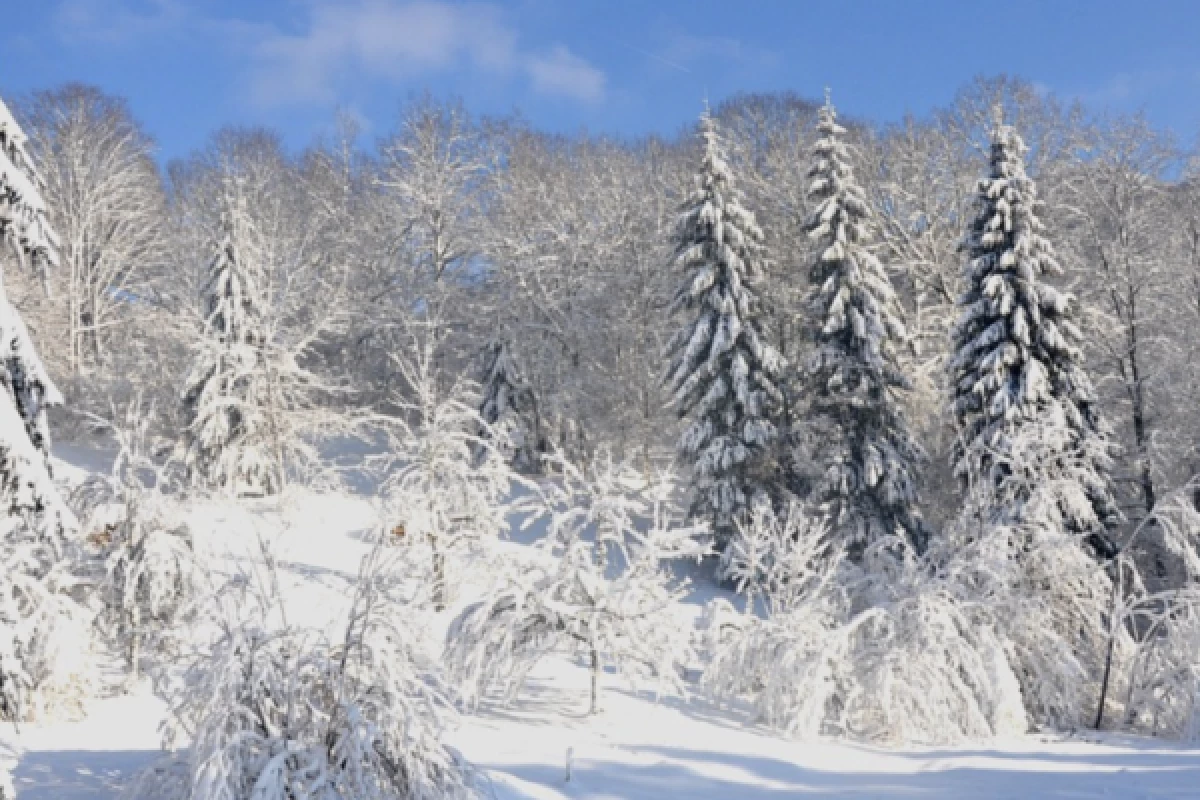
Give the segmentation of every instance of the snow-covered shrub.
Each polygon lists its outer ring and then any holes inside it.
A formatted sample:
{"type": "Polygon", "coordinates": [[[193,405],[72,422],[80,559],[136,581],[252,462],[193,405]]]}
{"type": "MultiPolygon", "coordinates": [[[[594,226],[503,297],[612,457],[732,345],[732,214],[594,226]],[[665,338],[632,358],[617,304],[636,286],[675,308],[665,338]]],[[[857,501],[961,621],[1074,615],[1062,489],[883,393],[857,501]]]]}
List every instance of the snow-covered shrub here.
{"type": "MultiPolygon", "coordinates": [[[[1075,534],[1069,521],[1092,515],[1086,480],[1091,464],[1070,458],[1070,429],[1052,418],[1043,425],[1029,425],[1009,438],[1002,456],[994,453],[993,474],[1001,477],[987,481],[974,481],[959,519],[938,542],[930,558],[958,598],[976,607],[975,616],[994,625],[1005,643],[1013,669],[1020,680],[1025,707],[1034,722],[1062,729],[1089,724],[1094,717],[1109,641],[1108,615],[1113,586],[1104,565],[1096,561],[1086,539],[1075,534]]],[[[1114,646],[1126,649],[1128,640],[1120,638],[1114,646]]]]}
{"type": "Polygon", "coordinates": [[[528,525],[544,519],[548,527],[531,563],[511,564],[488,595],[463,610],[448,630],[444,661],[467,706],[476,706],[486,693],[495,689],[506,702],[514,699],[530,670],[551,652],[564,651],[583,656],[592,672],[591,711],[598,710],[600,670],[607,664],[631,678],[651,678],[666,688],[678,688],[680,667],[691,658],[689,636],[675,621],[672,610],[686,587],[669,569],[672,560],[700,557],[706,550],[695,529],[684,525],[672,500],[673,482],[668,474],[649,484],[629,465],[616,462],[604,451],[586,470],[558,455],[548,457],[548,469],[558,476],[543,483],[520,508],[528,525]]]}
{"type": "Polygon", "coordinates": [[[505,498],[517,477],[502,454],[501,432],[490,428],[474,409],[475,386],[461,377],[443,389],[434,362],[434,342],[432,336],[416,344],[412,360],[397,359],[398,367],[411,392],[411,397],[398,403],[404,417],[389,421],[385,429],[389,437],[388,465],[396,465],[381,486],[385,509],[394,526],[396,541],[430,567],[429,587],[433,605],[440,611],[452,597],[456,559],[482,542],[497,537],[505,524],[505,498]]]}
{"type": "Polygon", "coordinates": [[[747,520],[740,524],[740,534],[731,544],[728,554],[728,575],[739,591],[747,596],[751,603],[761,596],[772,611],[792,608],[815,589],[810,580],[836,557],[836,551],[828,536],[828,524],[817,516],[810,514],[804,505],[794,501],[789,503],[777,514],[768,502],[755,503],[747,520]]]}
{"type": "Polygon", "coordinates": [[[750,610],[712,643],[713,655],[702,682],[717,699],[748,698],[762,723],[806,739],[827,733],[874,741],[907,742],[945,742],[1025,731],[1018,684],[1007,664],[1003,644],[991,626],[979,623],[953,593],[913,558],[903,538],[876,541],[865,553],[863,565],[850,563],[840,549],[831,549],[825,528],[795,506],[776,518],[766,509],[758,508],[743,531],[743,539],[770,555],[748,574],[757,578],[764,604],[762,617],[750,610]]]}
{"type": "Polygon", "coordinates": [[[1191,486],[1162,500],[1155,513],[1140,524],[1118,560],[1118,577],[1111,618],[1117,636],[1132,635],[1136,643],[1128,657],[1113,664],[1113,670],[1128,673],[1128,686],[1123,698],[1114,690],[1120,682],[1114,678],[1108,694],[1124,704],[1124,725],[1149,734],[1193,740],[1200,739],[1200,551],[1200,516],[1191,500],[1191,486]],[[1137,557],[1144,544],[1160,559],[1169,559],[1172,580],[1160,586],[1141,575],[1137,557]]]}
{"type": "Polygon", "coordinates": [[[167,450],[165,443],[155,442],[149,434],[154,412],[135,401],[126,409],[123,425],[101,422],[119,446],[109,474],[90,474],[74,492],[75,505],[88,533],[88,544],[98,551],[101,566],[97,592],[101,605],[100,621],[105,632],[121,650],[136,678],[143,646],[149,638],[162,642],[162,634],[174,634],[196,594],[197,562],[191,534],[186,524],[178,522],[179,512],[175,499],[167,493],[173,464],[155,461],[153,449],[167,450]]]}
{"type": "Polygon", "coordinates": [[[54,543],[32,536],[24,520],[9,518],[0,522],[0,631],[0,719],[20,720],[79,715],[95,679],[89,661],[92,615],[83,602],[80,583],[72,555],[55,547],[54,543]]]}
{"type": "Polygon", "coordinates": [[[0,800],[16,800],[16,791],[11,778],[11,773],[18,760],[18,753],[14,742],[10,741],[5,735],[0,735],[0,800]]]}
{"type": "Polygon", "coordinates": [[[197,644],[187,656],[181,678],[170,683],[168,695],[174,718],[167,744],[182,735],[191,743],[187,752],[171,756],[141,777],[134,797],[159,800],[176,791],[180,800],[433,800],[475,797],[469,767],[440,738],[454,711],[434,666],[423,653],[406,609],[392,606],[375,589],[378,560],[378,547],[364,565],[354,603],[342,629],[336,632],[288,624],[273,567],[266,580],[236,580],[218,593],[212,610],[218,627],[214,639],[197,644]]]}

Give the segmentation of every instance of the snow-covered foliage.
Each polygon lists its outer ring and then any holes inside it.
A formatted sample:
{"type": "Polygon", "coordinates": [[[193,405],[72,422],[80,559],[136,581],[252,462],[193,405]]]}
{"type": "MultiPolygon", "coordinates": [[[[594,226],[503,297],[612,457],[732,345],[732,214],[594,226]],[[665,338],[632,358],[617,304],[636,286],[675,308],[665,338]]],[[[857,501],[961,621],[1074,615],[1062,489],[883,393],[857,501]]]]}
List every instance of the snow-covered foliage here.
{"type": "Polygon", "coordinates": [[[63,539],[39,534],[35,526],[46,524],[37,518],[41,513],[24,508],[0,521],[0,568],[5,576],[0,584],[0,719],[22,720],[79,714],[95,680],[88,657],[91,651],[91,612],[81,603],[78,576],[72,568],[74,560],[70,544],[63,539]]]}
{"type": "MultiPolygon", "coordinates": [[[[981,618],[990,621],[1002,636],[1014,670],[1020,680],[1025,706],[1033,722],[1066,729],[1091,722],[1099,696],[1110,634],[1106,623],[1113,586],[1104,565],[1097,563],[1084,540],[1072,534],[1068,523],[1090,505],[1083,478],[1092,467],[1085,460],[1071,461],[1062,457],[1070,432],[1061,422],[1053,420],[1041,425],[1027,424],[1010,441],[1000,483],[977,482],[965,501],[962,515],[930,558],[940,574],[952,581],[959,596],[977,604],[981,618]],[[1019,513],[1008,516],[997,515],[996,509],[1019,509],[1019,513]]],[[[1124,650],[1129,643],[1119,636],[1113,645],[1124,650]]]]}
{"type": "Polygon", "coordinates": [[[21,262],[31,262],[37,267],[57,265],[59,260],[59,236],[50,226],[42,193],[44,182],[29,156],[26,136],[5,104],[0,99],[0,235],[12,245],[21,262]]]}
{"type": "MultiPolygon", "coordinates": [[[[42,298],[30,308],[30,318],[47,339],[54,337],[53,347],[71,384],[64,388],[82,398],[95,398],[119,389],[122,370],[138,363],[148,342],[143,324],[158,316],[152,306],[150,280],[166,259],[166,199],[155,158],[155,144],[134,118],[126,102],[92,87],[74,83],[53,90],[35,92],[22,104],[31,151],[45,180],[46,211],[61,239],[61,265],[46,277],[52,297],[42,298]]],[[[159,317],[158,338],[164,334],[159,317]]]]}
{"type": "Polygon", "coordinates": [[[630,467],[602,452],[586,470],[557,455],[547,457],[556,476],[540,485],[519,509],[529,526],[543,519],[548,527],[532,562],[510,564],[485,598],[466,607],[449,627],[444,660],[468,707],[476,705],[492,690],[509,703],[514,700],[529,671],[547,654],[563,650],[584,657],[592,672],[591,711],[599,710],[599,672],[608,665],[632,679],[652,678],[661,688],[679,689],[681,667],[691,659],[688,633],[674,621],[673,610],[687,585],[670,570],[673,561],[698,558],[706,552],[696,529],[683,524],[671,497],[675,485],[668,474],[649,483],[630,467]]]}
{"type": "Polygon", "coordinates": [[[718,699],[748,698],[761,722],[803,739],[832,734],[871,741],[906,742],[948,742],[1024,732],[1026,724],[1018,683],[1005,657],[1004,643],[993,626],[973,616],[973,605],[959,601],[951,585],[932,577],[901,536],[874,542],[863,554],[863,565],[847,560],[841,543],[832,546],[823,524],[795,506],[778,517],[765,507],[755,511],[745,536],[774,557],[755,556],[760,566],[745,573],[761,588],[764,613],[713,612],[724,623],[713,630],[712,660],[705,672],[703,684],[718,699]]]}
{"type": "Polygon", "coordinates": [[[496,339],[488,343],[483,353],[481,402],[479,412],[484,421],[493,429],[500,431],[506,458],[518,471],[525,473],[536,472],[540,466],[541,449],[539,417],[535,395],[522,377],[507,342],[496,339]]]}
{"type": "Polygon", "coordinates": [[[1096,716],[1098,727],[1107,718],[1117,725],[1150,734],[1193,741],[1200,739],[1200,544],[1200,515],[1192,499],[1194,484],[1164,497],[1156,511],[1140,524],[1115,561],[1116,578],[1108,624],[1115,641],[1123,643],[1132,638],[1132,646],[1113,650],[1104,689],[1105,708],[1096,716]],[[1170,560],[1164,576],[1157,567],[1147,572],[1143,563],[1147,556],[1170,560]]]}
{"type": "Polygon", "coordinates": [[[414,343],[412,358],[398,358],[398,369],[411,391],[411,399],[397,401],[402,417],[388,421],[389,453],[385,461],[396,468],[382,483],[381,492],[393,539],[412,556],[427,556],[428,593],[439,611],[454,595],[454,573],[461,555],[498,536],[505,526],[506,497],[516,477],[503,456],[503,431],[489,427],[475,410],[476,386],[464,377],[455,378],[448,387],[441,385],[435,362],[436,345],[432,336],[414,343]]]}
{"type": "Polygon", "coordinates": [[[752,213],[743,206],[713,117],[707,112],[700,118],[704,148],[701,169],[677,219],[672,267],[683,276],[670,311],[683,325],[667,346],[667,381],[675,411],[689,422],[680,442],[680,454],[692,470],[693,516],[710,524],[722,551],[736,534],[737,523],[758,496],[769,492],[774,482],[770,452],[778,435],[776,418],[782,399],[779,382],[784,360],[764,337],[759,283],[767,266],[763,234],[752,213]]]}
{"type": "Polygon", "coordinates": [[[409,610],[392,604],[378,590],[382,548],[377,546],[363,563],[354,602],[341,630],[329,631],[289,623],[271,560],[267,572],[237,579],[217,592],[210,611],[218,629],[211,641],[199,641],[187,656],[180,679],[170,682],[168,695],[175,718],[167,741],[185,735],[190,748],[148,771],[131,795],[149,800],[434,800],[476,797],[469,767],[440,739],[454,712],[434,664],[425,656],[409,610]]]}
{"type": "Polygon", "coordinates": [[[186,432],[185,461],[195,482],[239,494],[270,494],[280,490],[282,466],[262,407],[270,391],[264,356],[266,334],[262,318],[264,279],[251,241],[254,231],[242,196],[233,180],[230,203],[223,219],[223,238],[212,261],[205,291],[204,333],[197,346],[195,363],[186,381],[183,400],[192,420],[186,432]]]}
{"type": "Polygon", "coordinates": [[[183,441],[183,459],[195,483],[237,495],[270,495],[282,490],[288,466],[313,460],[313,450],[291,423],[299,389],[313,377],[297,364],[295,352],[281,347],[272,337],[272,325],[266,314],[269,302],[267,269],[276,243],[267,239],[250,209],[250,195],[263,187],[250,187],[241,175],[225,177],[219,244],[204,287],[204,330],[195,347],[195,359],[182,394],[188,424],[183,441]]]}
{"type": "MultiPolygon", "coordinates": [[[[1025,145],[1013,127],[1002,123],[998,112],[992,132],[988,175],[979,183],[974,217],[962,246],[968,257],[965,290],[959,301],[960,316],[952,332],[954,351],[949,367],[953,395],[952,410],[960,429],[955,468],[962,482],[1004,483],[1014,460],[1012,452],[1023,431],[1036,426],[1061,443],[1061,456],[1046,453],[1046,468],[1054,469],[1056,460],[1072,461],[1069,472],[1076,477],[1089,502],[1081,504],[1064,499],[1065,525],[1084,537],[1099,556],[1110,557],[1115,551],[1109,530],[1121,520],[1111,488],[1112,449],[1083,360],[1072,297],[1048,284],[1044,279],[1061,271],[1038,215],[1040,207],[1035,184],[1024,169],[1025,145]],[[1052,424],[1065,427],[1065,436],[1048,431],[1052,424]]],[[[995,508],[996,515],[1016,520],[1022,512],[1019,496],[1008,506],[995,508]]]]}
{"type": "Polygon", "coordinates": [[[136,401],[126,409],[122,422],[101,422],[119,447],[109,474],[93,473],[76,488],[72,499],[87,532],[87,544],[97,551],[101,569],[96,594],[102,605],[100,623],[137,677],[144,643],[164,644],[179,635],[184,615],[196,598],[199,566],[190,529],[180,519],[179,495],[171,496],[174,463],[155,461],[155,451],[169,451],[169,447],[150,434],[154,412],[136,401]]]}
{"type": "MultiPolygon", "coordinates": [[[[17,719],[40,715],[53,710],[76,709],[85,691],[86,655],[89,648],[88,614],[73,596],[78,576],[73,572],[75,518],[65,506],[50,471],[47,408],[62,401],[34,347],[24,323],[5,295],[0,291],[0,457],[0,577],[0,714],[0,718],[17,719]]],[[[24,151],[24,137],[6,108],[0,103],[0,189],[4,194],[0,207],[4,235],[15,244],[23,259],[55,263],[55,236],[45,224],[45,210],[38,190],[39,180],[24,151]]]]}
{"type": "Polygon", "coordinates": [[[728,575],[738,590],[752,602],[762,597],[772,608],[790,607],[812,589],[806,583],[805,576],[833,558],[834,548],[828,536],[828,524],[794,500],[777,513],[765,502],[755,503],[749,516],[740,526],[740,534],[730,548],[728,558],[728,575]]]}
{"type": "Polygon", "coordinates": [[[847,551],[855,558],[876,539],[902,533],[918,551],[923,549],[929,534],[918,507],[917,470],[924,453],[911,435],[897,394],[911,387],[897,360],[897,348],[907,337],[894,290],[880,260],[872,253],[875,236],[871,210],[852,170],[850,147],[842,140],[846,130],[837,123],[836,113],[829,100],[819,113],[818,140],[812,152],[810,199],[814,207],[805,229],[817,245],[817,258],[811,269],[808,309],[812,347],[805,384],[809,414],[802,422],[817,445],[813,458],[818,472],[814,498],[830,516],[834,533],[845,540],[847,551]]]}

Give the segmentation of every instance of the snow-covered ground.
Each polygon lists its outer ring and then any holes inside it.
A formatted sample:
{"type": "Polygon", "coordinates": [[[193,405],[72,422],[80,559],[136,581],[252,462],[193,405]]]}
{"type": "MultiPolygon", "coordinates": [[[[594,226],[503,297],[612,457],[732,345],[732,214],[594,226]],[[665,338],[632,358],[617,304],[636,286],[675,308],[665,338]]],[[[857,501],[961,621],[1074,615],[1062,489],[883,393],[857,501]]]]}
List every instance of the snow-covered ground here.
{"type": "MultiPolygon", "coordinates": [[[[834,742],[806,743],[790,741],[755,726],[735,710],[718,709],[700,699],[657,698],[634,691],[616,676],[608,676],[600,715],[587,716],[587,671],[565,659],[543,662],[511,709],[488,708],[462,720],[451,741],[477,767],[495,799],[548,800],[552,798],[629,799],[679,797],[693,800],[796,797],[926,798],[1190,798],[1200,796],[1200,749],[1129,737],[1036,737],[957,748],[887,750],[834,742]]],[[[348,603],[349,588],[366,548],[375,512],[365,497],[292,492],[284,503],[232,504],[196,509],[194,521],[216,563],[235,564],[259,557],[257,534],[272,542],[284,576],[290,614],[333,619],[348,603]]],[[[0,759],[16,758],[14,778],[20,800],[97,800],[117,797],[128,777],[158,756],[158,727],[166,709],[144,684],[133,691],[97,701],[84,721],[23,727],[12,755],[0,747],[0,759]]],[[[101,467],[103,455],[65,447],[59,453],[81,469],[101,467]]],[[[696,589],[697,602],[720,591],[702,584],[696,589]]]]}

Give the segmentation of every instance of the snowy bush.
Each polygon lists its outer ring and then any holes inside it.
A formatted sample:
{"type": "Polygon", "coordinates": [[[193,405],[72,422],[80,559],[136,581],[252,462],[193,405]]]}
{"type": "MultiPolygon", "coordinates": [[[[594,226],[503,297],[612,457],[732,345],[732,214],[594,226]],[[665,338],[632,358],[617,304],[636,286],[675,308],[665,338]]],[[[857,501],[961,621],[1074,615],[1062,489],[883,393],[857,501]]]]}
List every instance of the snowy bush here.
{"type": "Polygon", "coordinates": [[[492,689],[511,703],[532,667],[552,652],[564,651],[583,656],[591,671],[591,711],[599,710],[599,674],[606,663],[631,678],[654,678],[662,687],[679,688],[679,670],[691,657],[687,633],[674,622],[672,610],[686,587],[669,569],[672,560],[700,557],[706,551],[693,528],[683,525],[671,498],[673,483],[669,475],[647,484],[634,469],[602,452],[586,470],[557,455],[548,457],[548,468],[560,477],[542,484],[519,510],[528,515],[526,526],[544,518],[548,528],[531,563],[511,565],[488,596],[464,609],[449,628],[444,661],[467,706],[474,706],[492,689]]]}
{"type": "MultiPolygon", "coordinates": [[[[198,567],[191,534],[186,525],[178,522],[179,510],[166,490],[173,464],[155,462],[153,450],[156,444],[149,435],[154,413],[136,401],[127,408],[122,425],[101,422],[112,434],[119,448],[109,474],[91,474],[75,491],[76,506],[88,532],[88,543],[99,551],[101,566],[97,592],[102,606],[100,621],[109,638],[120,647],[135,677],[139,670],[142,650],[147,638],[161,640],[163,634],[174,634],[195,595],[198,567]]],[[[159,443],[159,450],[167,450],[165,443],[159,443]]]]}
{"type": "Polygon", "coordinates": [[[0,583],[0,652],[0,718],[14,721],[80,714],[95,678],[89,662],[92,615],[81,601],[79,579],[72,567],[72,558],[47,542],[30,536],[24,521],[11,518],[0,522],[0,573],[5,577],[0,583]]]}
{"type": "Polygon", "coordinates": [[[777,518],[766,509],[758,508],[743,532],[743,540],[755,544],[757,568],[743,572],[762,592],[765,613],[760,617],[751,610],[712,643],[713,655],[702,682],[717,699],[747,698],[762,722],[794,736],[842,735],[864,740],[899,742],[945,742],[1025,731],[1018,684],[1006,661],[1002,642],[990,626],[980,624],[950,591],[913,559],[901,537],[877,542],[864,553],[866,567],[850,563],[841,550],[830,547],[825,527],[813,521],[804,511],[793,506],[777,518]]]}
{"type": "MultiPolygon", "coordinates": [[[[1052,418],[1043,424],[1031,424],[1009,438],[1003,454],[993,453],[993,481],[973,481],[960,520],[947,531],[930,558],[958,597],[977,606],[979,618],[993,623],[1002,636],[1013,667],[1020,680],[1026,708],[1034,722],[1062,729],[1088,724],[1094,717],[1109,639],[1107,619],[1113,586],[1104,565],[1096,561],[1085,538],[1074,534],[1068,520],[1087,516],[1092,507],[1086,491],[1089,462],[1070,458],[1069,429],[1052,418]]],[[[1122,639],[1115,646],[1126,647],[1122,639]]]]}
{"type": "Polygon", "coordinates": [[[1200,551],[1200,517],[1190,496],[1194,487],[1188,487],[1161,502],[1158,508],[1136,530],[1117,561],[1117,581],[1110,618],[1115,637],[1133,636],[1134,645],[1126,657],[1114,659],[1108,692],[1125,712],[1121,724],[1141,732],[1193,741],[1200,738],[1200,551]],[[1171,559],[1171,581],[1157,587],[1138,570],[1139,551],[1148,546],[1158,557],[1171,559]],[[1120,670],[1129,676],[1123,698],[1120,692],[1120,670]]]}
{"type": "Polygon", "coordinates": [[[496,537],[505,525],[505,499],[513,482],[518,480],[502,454],[501,432],[490,428],[474,409],[474,385],[459,377],[447,388],[441,387],[434,363],[434,337],[429,337],[415,346],[413,359],[397,359],[399,371],[409,386],[412,398],[398,402],[404,417],[388,421],[389,453],[386,463],[397,466],[380,487],[386,512],[393,523],[397,541],[415,556],[424,554],[430,569],[429,588],[434,607],[441,610],[451,598],[453,575],[459,557],[482,542],[496,537]]]}
{"type": "Polygon", "coordinates": [[[219,592],[213,604],[218,634],[189,653],[180,679],[172,682],[168,695],[174,717],[167,744],[182,735],[190,741],[189,751],[172,756],[143,775],[131,795],[149,800],[175,797],[210,800],[437,800],[475,796],[468,767],[440,738],[453,712],[435,669],[420,649],[406,609],[393,607],[374,588],[380,552],[378,547],[364,563],[355,600],[341,632],[288,625],[272,565],[265,580],[236,580],[219,592]]]}
{"type": "Polygon", "coordinates": [[[14,743],[5,736],[0,734],[0,800],[16,800],[16,791],[11,778],[11,772],[18,760],[18,752],[14,743]]]}

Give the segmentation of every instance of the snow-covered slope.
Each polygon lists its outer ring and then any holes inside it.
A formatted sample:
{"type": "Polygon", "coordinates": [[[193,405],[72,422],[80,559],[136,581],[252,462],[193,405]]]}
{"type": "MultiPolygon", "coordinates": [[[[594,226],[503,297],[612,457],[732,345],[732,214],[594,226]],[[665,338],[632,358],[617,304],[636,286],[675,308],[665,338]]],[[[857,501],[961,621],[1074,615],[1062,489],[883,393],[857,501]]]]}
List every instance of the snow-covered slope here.
{"type": "MultiPolygon", "coordinates": [[[[927,798],[1025,798],[1044,797],[1195,798],[1200,780],[1200,750],[1130,737],[1028,737],[974,748],[884,750],[833,742],[803,743],[786,740],[754,726],[739,709],[719,709],[700,699],[656,698],[635,692],[615,675],[607,675],[601,714],[588,717],[588,672],[563,658],[541,663],[512,709],[483,708],[477,715],[464,718],[451,741],[481,772],[483,782],[497,800],[688,798],[692,800],[798,797],[927,798]]],[[[292,614],[332,620],[349,604],[349,588],[366,548],[375,510],[365,497],[296,491],[282,503],[230,504],[195,509],[192,521],[217,564],[231,567],[259,557],[257,534],[274,543],[292,614]]],[[[157,757],[157,729],[166,709],[143,684],[130,693],[98,700],[83,721],[22,728],[18,739],[14,779],[20,800],[97,800],[115,798],[130,775],[157,757]]],[[[82,451],[59,451],[81,469],[96,468],[104,459],[82,451]]],[[[709,598],[721,590],[699,585],[696,598],[709,598]]]]}

